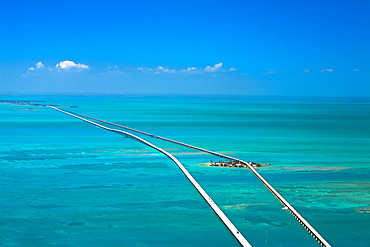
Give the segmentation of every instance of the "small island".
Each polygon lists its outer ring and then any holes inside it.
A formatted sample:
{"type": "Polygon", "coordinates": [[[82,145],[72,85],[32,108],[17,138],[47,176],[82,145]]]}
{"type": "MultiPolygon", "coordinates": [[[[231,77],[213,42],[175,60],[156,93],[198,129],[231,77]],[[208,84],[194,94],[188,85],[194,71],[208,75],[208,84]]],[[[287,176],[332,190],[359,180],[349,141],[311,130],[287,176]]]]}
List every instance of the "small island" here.
{"type": "MultiPolygon", "coordinates": [[[[247,164],[245,163],[241,163],[234,160],[227,161],[223,161],[213,162],[211,159],[210,163],[201,164],[204,165],[209,166],[224,167],[241,168],[248,168],[247,164]]],[[[249,163],[253,166],[252,167],[256,168],[270,165],[269,163],[267,164],[263,164],[252,162],[249,163]]]]}

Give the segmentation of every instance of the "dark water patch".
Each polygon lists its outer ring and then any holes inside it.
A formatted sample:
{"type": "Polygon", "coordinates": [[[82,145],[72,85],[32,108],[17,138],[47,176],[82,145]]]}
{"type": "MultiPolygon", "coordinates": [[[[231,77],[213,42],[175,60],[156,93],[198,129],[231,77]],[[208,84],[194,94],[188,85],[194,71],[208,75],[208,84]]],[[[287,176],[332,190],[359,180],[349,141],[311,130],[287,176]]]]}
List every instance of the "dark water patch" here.
{"type": "Polygon", "coordinates": [[[121,185],[92,185],[90,186],[80,186],[76,188],[79,189],[107,189],[116,188],[120,188],[123,186],[121,185]]]}
{"type": "Polygon", "coordinates": [[[17,155],[10,155],[4,156],[0,158],[1,160],[13,162],[18,161],[30,161],[35,160],[37,161],[55,159],[65,159],[65,157],[47,156],[23,154],[21,156],[17,155]]]}
{"type": "Polygon", "coordinates": [[[145,163],[133,162],[129,163],[121,162],[116,162],[114,163],[97,163],[85,164],[63,165],[59,166],[58,169],[80,170],[108,170],[135,169],[146,168],[144,169],[162,168],[166,168],[169,166],[165,163],[156,162],[150,163],[145,163]]]}
{"type": "Polygon", "coordinates": [[[44,204],[42,205],[32,205],[29,207],[40,209],[50,209],[61,208],[68,207],[68,206],[56,204],[44,204]]]}
{"type": "Polygon", "coordinates": [[[83,226],[87,224],[86,222],[72,222],[67,224],[69,225],[67,226],[83,226]]]}
{"type": "Polygon", "coordinates": [[[58,167],[58,169],[78,170],[111,170],[116,168],[116,166],[104,164],[105,163],[102,163],[98,164],[85,164],[67,165],[63,165],[58,167]]]}
{"type": "MultiPolygon", "coordinates": [[[[61,173],[66,176],[73,175],[81,174],[77,171],[71,171],[73,172],[69,172],[61,173]]],[[[51,169],[53,169],[52,167],[51,169]]]]}
{"type": "Polygon", "coordinates": [[[129,174],[129,172],[125,171],[119,171],[119,173],[124,174],[129,174]]]}
{"type": "Polygon", "coordinates": [[[96,158],[96,156],[88,155],[80,155],[60,154],[56,155],[52,154],[48,155],[34,155],[24,154],[22,155],[5,155],[0,158],[0,160],[9,161],[7,162],[26,161],[36,161],[55,160],[63,160],[67,159],[84,158],[96,158]]]}
{"type": "Polygon", "coordinates": [[[114,204],[110,204],[102,206],[105,207],[110,207],[115,208],[128,210],[133,209],[147,209],[151,208],[151,204],[153,203],[116,203],[114,204]]]}
{"type": "Polygon", "coordinates": [[[277,174],[261,171],[260,174],[267,180],[271,183],[274,182],[290,182],[303,181],[320,182],[324,181],[331,182],[338,181],[363,180],[368,179],[368,173],[364,173],[361,169],[355,169],[351,170],[347,170],[331,172],[324,172],[320,171],[310,172],[294,172],[294,176],[290,172],[286,173],[282,172],[283,173],[275,173],[277,174]],[[327,175],[330,174],[330,176],[327,175]]]}
{"type": "Polygon", "coordinates": [[[137,176],[142,176],[145,177],[150,175],[148,174],[137,174],[137,176]]]}
{"type": "Polygon", "coordinates": [[[267,227],[277,227],[277,228],[281,227],[285,227],[289,225],[289,223],[285,222],[278,221],[274,221],[274,219],[270,217],[272,215],[270,214],[254,214],[253,217],[253,221],[248,221],[254,225],[256,230],[260,230],[262,229],[266,230],[267,227]]]}
{"type": "Polygon", "coordinates": [[[336,191],[329,191],[326,193],[335,194],[346,194],[348,193],[352,194],[359,193],[368,193],[370,196],[370,190],[338,190],[336,191]]]}
{"type": "Polygon", "coordinates": [[[300,167],[280,167],[281,170],[286,170],[296,172],[307,172],[324,171],[340,171],[357,169],[359,168],[345,167],[337,167],[319,166],[302,166],[300,167]]]}
{"type": "MultiPolygon", "coordinates": [[[[121,188],[125,187],[125,185],[117,184],[110,185],[102,184],[100,185],[87,185],[75,186],[71,186],[65,185],[69,187],[63,187],[55,188],[53,189],[64,190],[91,190],[108,189],[114,189],[121,188]]],[[[132,185],[128,185],[131,187],[132,187],[132,185]]]]}
{"type": "Polygon", "coordinates": [[[157,202],[137,203],[129,203],[131,202],[123,203],[118,203],[105,205],[105,207],[110,207],[124,209],[128,210],[133,209],[151,209],[155,208],[164,209],[164,208],[169,209],[183,208],[193,210],[198,210],[203,209],[208,207],[201,201],[193,200],[175,200],[173,201],[161,201],[157,202]]]}
{"type": "Polygon", "coordinates": [[[3,151],[3,150],[0,151],[0,155],[17,156],[26,156],[30,154],[34,156],[55,155],[86,155],[86,148],[81,149],[75,148],[62,149],[58,148],[54,148],[50,146],[46,148],[34,148],[30,147],[26,148],[24,148],[28,146],[22,146],[22,148],[20,149],[15,149],[3,151]]]}
{"type": "Polygon", "coordinates": [[[165,163],[157,162],[133,162],[129,163],[111,163],[117,166],[121,166],[119,167],[123,169],[129,169],[146,168],[166,168],[169,166],[165,163]]]}
{"type": "Polygon", "coordinates": [[[175,207],[177,208],[196,209],[202,209],[207,208],[207,206],[203,201],[193,200],[178,200],[174,201],[167,201],[159,202],[160,206],[160,207],[171,208],[175,207]]]}

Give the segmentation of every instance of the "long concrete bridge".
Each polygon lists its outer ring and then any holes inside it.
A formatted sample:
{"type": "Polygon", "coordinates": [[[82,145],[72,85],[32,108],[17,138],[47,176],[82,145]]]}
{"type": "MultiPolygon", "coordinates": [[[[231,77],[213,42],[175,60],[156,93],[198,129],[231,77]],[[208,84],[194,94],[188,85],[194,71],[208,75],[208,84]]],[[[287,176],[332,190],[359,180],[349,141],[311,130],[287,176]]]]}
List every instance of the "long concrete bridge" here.
{"type": "Polygon", "coordinates": [[[242,160],[220,153],[208,150],[180,142],[141,131],[135,129],[120,125],[110,122],[95,118],[80,114],[74,113],[74,114],[79,116],[84,117],[98,121],[104,123],[115,126],[132,131],[149,136],[155,138],[180,145],[203,152],[207,153],[231,160],[236,161],[245,165],[250,169],[253,173],[267,188],[281,203],[293,216],[315,239],[321,246],[332,247],[321,235],[287,200],[269,183],[254,169],[250,162],[246,162],[242,160]]]}

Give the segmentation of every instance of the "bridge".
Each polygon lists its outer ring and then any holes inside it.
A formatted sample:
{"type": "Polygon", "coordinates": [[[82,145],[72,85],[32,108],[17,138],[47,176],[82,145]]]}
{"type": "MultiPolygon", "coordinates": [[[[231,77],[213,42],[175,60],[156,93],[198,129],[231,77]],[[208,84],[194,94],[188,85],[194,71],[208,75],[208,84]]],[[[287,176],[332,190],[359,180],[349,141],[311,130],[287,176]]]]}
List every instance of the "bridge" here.
{"type": "Polygon", "coordinates": [[[122,128],[145,135],[162,140],[207,153],[238,162],[247,166],[252,172],[267,188],[280,202],[294,217],[315,239],[321,246],[328,247],[332,247],[315,229],[286,199],[255,170],[251,164],[251,162],[246,162],[242,160],[220,153],[208,150],[180,142],[141,131],[106,121],[80,114],[62,110],[54,106],[46,105],[42,105],[51,108],[79,119],[104,129],[125,136],[149,146],[161,152],[173,160],[206,201],[242,246],[251,246],[247,240],[242,235],[225,215],[208,195],[179,161],[166,151],[152,144],[141,138],[127,132],[120,130],[112,129],[89,120],[85,119],[86,118],[122,128]]]}

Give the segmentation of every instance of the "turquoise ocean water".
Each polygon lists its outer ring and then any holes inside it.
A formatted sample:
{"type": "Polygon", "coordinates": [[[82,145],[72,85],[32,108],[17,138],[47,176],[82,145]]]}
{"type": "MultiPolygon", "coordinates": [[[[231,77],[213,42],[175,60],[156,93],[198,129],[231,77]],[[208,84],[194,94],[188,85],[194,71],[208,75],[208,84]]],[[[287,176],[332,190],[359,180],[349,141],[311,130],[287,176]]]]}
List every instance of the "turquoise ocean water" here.
{"type": "MultiPolygon", "coordinates": [[[[103,130],[48,108],[5,104],[0,104],[0,240],[1,246],[87,246],[91,247],[126,246],[240,246],[188,181],[175,164],[163,155],[138,142],[103,130]]],[[[175,96],[89,96],[1,96],[1,100],[29,100],[58,105],[64,109],[109,121],[249,161],[272,164],[258,170],[321,234],[333,246],[370,246],[370,99],[340,98],[215,97],[175,96]],[[66,108],[72,105],[79,108],[66,108]]],[[[140,136],[167,150],[181,161],[253,246],[319,246],[315,241],[255,177],[248,169],[210,167],[199,165],[220,158],[145,136],[140,136]]]]}

